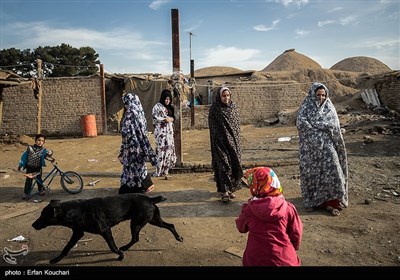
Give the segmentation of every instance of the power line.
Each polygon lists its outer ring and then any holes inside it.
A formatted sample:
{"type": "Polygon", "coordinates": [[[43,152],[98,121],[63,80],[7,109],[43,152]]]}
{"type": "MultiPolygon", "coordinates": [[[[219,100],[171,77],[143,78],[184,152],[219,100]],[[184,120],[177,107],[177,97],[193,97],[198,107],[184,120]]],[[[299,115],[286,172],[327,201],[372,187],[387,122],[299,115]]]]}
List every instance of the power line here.
{"type": "MultiPolygon", "coordinates": [[[[48,65],[64,67],[68,67],[83,68],[83,67],[90,68],[99,67],[97,66],[78,65],[75,65],[59,64],[44,62],[44,63],[47,67],[48,65]]],[[[6,68],[21,67],[28,66],[32,66],[37,62],[33,62],[28,64],[10,65],[3,65],[5,66],[0,65],[0,68],[6,68]]],[[[95,65],[97,65],[96,63],[95,65]]]]}
{"type": "Polygon", "coordinates": [[[6,68],[21,67],[26,66],[30,66],[33,64],[21,64],[17,65],[0,65],[0,68],[6,68]]]}

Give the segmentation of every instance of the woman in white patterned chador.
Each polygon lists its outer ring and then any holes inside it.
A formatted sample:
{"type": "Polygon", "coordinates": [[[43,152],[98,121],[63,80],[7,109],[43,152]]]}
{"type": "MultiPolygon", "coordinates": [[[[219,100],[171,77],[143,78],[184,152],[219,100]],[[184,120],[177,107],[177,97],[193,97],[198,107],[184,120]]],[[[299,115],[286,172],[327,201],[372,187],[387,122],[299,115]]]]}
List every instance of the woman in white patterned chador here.
{"type": "Polygon", "coordinates": [[[174,109],[171,103],[172,101],[172,95],[170,90],[165,89],[161,92],[161,96],[159,102],[155,104],[152,110],[152,114],[154,129],[154,134],[155,140],[157,147],[156,151],[157,157],[157,165],[156,172],[153,176],[159,177],[160,176],[164,176],[169,177],[169,170],[175,166],[176,161],[176,157],[174,141],[174,129],[173,125],[174,117],[174,109]]]}
{"type": "Polygon", "coordinates": [[[340,214],[339,211],[348,206],[348,170],[347,157],[344,140],[341,132],[339,120],[336,110],[329,97],[329,90],[324,84],[318,83],[313,83],[298,112],[296,123],[299,135],[299,148],[300,170],[301,192],[304,205],[307,211],[311,211],[316,208],[323,208],[329,211],[332,215],[336,216],[340,214]]]}

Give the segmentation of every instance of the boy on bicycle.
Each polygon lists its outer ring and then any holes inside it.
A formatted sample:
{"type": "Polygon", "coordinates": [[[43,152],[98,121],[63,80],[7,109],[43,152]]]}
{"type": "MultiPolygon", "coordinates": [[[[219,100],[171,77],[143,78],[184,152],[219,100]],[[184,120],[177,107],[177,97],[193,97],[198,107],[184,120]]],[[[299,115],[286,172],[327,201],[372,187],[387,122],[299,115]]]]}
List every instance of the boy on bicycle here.
{"type": "Polygon", "coordinates": [[[44,196],[45,194],[44,187],[42,181],[42,166],[46,166],[45,158],[51,158],[53,152],[43,147],[45,140],[45,136],[42,134],[37,134],[35,137],[35,144],[28,146],[26,151],[23,153],[19,162],[18,168],[19,172],[21,169],[26,169],[26,175],[27,173],[24,189],[24,194],[23,199],[26,200],[30,199],[31,195],[33,179],[35,176],[37,179],[39,195],[44,196]]]}

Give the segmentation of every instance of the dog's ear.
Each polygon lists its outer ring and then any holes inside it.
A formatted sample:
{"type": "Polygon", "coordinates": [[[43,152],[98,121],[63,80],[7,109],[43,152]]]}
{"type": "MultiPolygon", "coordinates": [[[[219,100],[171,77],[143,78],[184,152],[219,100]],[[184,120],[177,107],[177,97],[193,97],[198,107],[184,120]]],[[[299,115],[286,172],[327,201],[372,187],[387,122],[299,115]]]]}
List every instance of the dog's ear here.
{"type": "Polygon", "coordinates": [[[62,210],[60,206],[60,200],[52,199],[49,204],[53,209],[53,216],[56,218],[60,217],[62,214],[62,210]]]}
{"type": "Polygon", "coordinates": [[[63,212],[62,211],[61,207],[58,205],[57,205],[53,207],[53,216],[56,218],[61,217],[63,212]]]}
{"type": "Polygon", "coordinates": [[[68,209],[65,214],[65,220],[71,222],[78,220],[81,214],[81,212],[77,209],[68,209]]]}

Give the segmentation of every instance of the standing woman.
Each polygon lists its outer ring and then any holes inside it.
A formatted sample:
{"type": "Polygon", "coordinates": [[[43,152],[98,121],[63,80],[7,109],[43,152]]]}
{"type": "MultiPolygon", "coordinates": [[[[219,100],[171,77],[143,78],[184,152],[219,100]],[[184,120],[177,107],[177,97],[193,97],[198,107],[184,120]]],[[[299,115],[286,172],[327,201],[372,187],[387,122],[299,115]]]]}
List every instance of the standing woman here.
{"type": "Polygon", "coordinates": [[[128,93],[122,97],[125,107],[125,111],[123,119],[121,122],[121,130],[122,142],[118,158],[123,166],[123,170],[121,176],[121,185],[118,194],[130,193],[149,193],[154,189],[154,185],[147,171],[146,162],[151,162],[154,167],[157,163],[156,156],[151,146],[148,138],[147,123],[141,102],[135,93],[128,93]]]}
{"type": "Polygon", "coordinates": [[[176,157],[174,141],[174,130],[173,126],[174,116],[174,109],[171,103],[172,101],[172,95],[170,90],[164,89],[161,94],[159,102],[155,104],[152,110],[152,114],[154,129],[154,135],[157,148],[156,152],[157,156],[157,165],[156,172],[153,176],[157,177],[162,176],[169,177],[169,170],[175,166],[176,161],[176,157]]]}
{"type": "Polygon", "coordinates": [[[297,117],[296,125],[298,129],[299,141],[300,178],[303,203],[307,211],[311,211],[316,208],[321,208],[325,209],[335,216],[340,215],[339,211],[348,206],[348,172],[347,157],[344,140],[341,132],[339,120],[336,110],[329,97],[329,90],[324,84],[318,83],[313,83],[304,101],[299,110],[297,117]]]}
{"type": "Polygon", "coordinates": [[[231,100],[231,93],[228,87],[222,87],[217,94],[216,99],[211,106],[208,118],[209,124],[212,160],[212,165],[217,186],[217,190],[221,195],[221,201],[226,202],[235,197],[234,192],[241,188],[241,180],[243,173],[241,166],[240,122],[240,119],[236,103],[231,100]]]}

